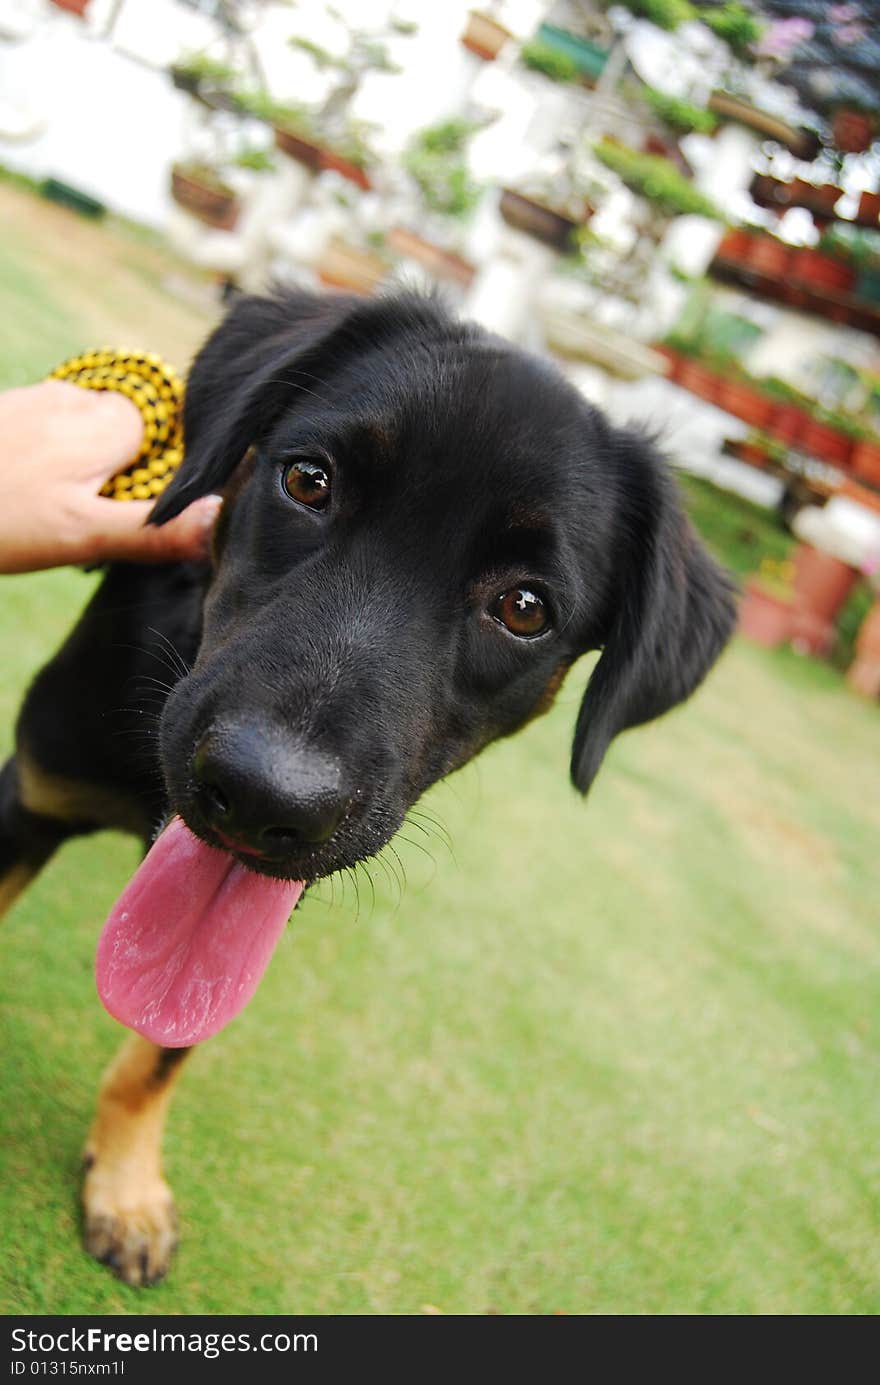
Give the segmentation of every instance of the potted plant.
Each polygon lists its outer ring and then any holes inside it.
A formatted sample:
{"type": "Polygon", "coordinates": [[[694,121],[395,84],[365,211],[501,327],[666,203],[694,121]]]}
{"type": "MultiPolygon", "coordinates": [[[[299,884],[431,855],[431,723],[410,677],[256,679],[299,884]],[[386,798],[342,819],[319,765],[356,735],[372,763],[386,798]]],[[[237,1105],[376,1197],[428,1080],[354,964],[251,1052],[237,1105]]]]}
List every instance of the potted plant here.
{"type": "Polygon", "coordinates": [[[547,170],[526,179],[518,187],[502,187],[499,204],[500,214],[507,224],[561,253],[575,253],[578,249],[578,237],[593,214],[595,201],[599,188],[582,149],[575,148],[552,170],[547,170]]]}
{"type": "Polygon", "coordinates": [[[606,137],[594,146],[594,152],[603,164],[617,174],[632,191],[648,200],[665,217],[694,214],[721,221],[725,219],[712,201],[703,194],[666,158],[633,150],[606,137]]]}
{"type": "MultiPolygon", "coordinates": [[[[392,18],[381,30],[361,30],[345,25],[347,43],[343,54],[333,53],[309,39],[294,34],[288,41],[289,46],[307,55],[320,70],[335,73],[336,79],[322,105],[307,113],[300,107],[288,108],[288,118],[275,122],[278,147],[291,157],[318,171],[332,169],[366,191],[372,186],[368,170],[372,157],[365,124],[352,119],[349,111],[366,75],[370,71],[395,73],[401,70],[391,59],[386,42],[393,34],[410,36],[416,32],[416,25],[392,18]]],[[[329,5],[326,12],[339,23],[343,23],[341,16],[329,5]]]]}
{"type": "Polygon", "coordinates": [[[403,257],[415,260],[433,276],[467,286],[471,281],[476,270],[459,252],[463,232],[485,189],[471,177],[466,160],[467,144],[486,122],[453,117],[417,131],[403,153],[402,166],[415,186],[423,213],[419,231],[400,225],[393,227],[388,236],[389,245],[403,257]]]}
{"type": "Polygon", "coordinates": [[[861,191],[857,220],[860,224],[877,229],[880,222],[880,192],[861,191]]]}
{"type": "Polygon", "coordinates": [[[434,278],[457,284],[464,289],[470,286],[475,274],[475,266],[460,254],[433,241],[404,225],[394,225],[389,230],[386,237],[387,246],[400,258],[415,261],[434,278]]]}
{"type": "Polygon", "coordinates": [[[565,83],[572,83],[580,80],[581,73],[577,62],[570,54],[537,38],[524,43],[520,48],[519,61],[530,70],[539,72],[556,82],[565,83]]]}
{"type": "MultiPolygon", "coordinates": [[[[499,205],[500,214],[507,224],[558,251],[565,251],[572,248],[574,234],[580,222],[577,216],[543,201],[540,196],[522,189],[502,188],[499,205]]],[[[591,214],[591,209],[584,208],[583,221],[591,214]]]]}
{"type": "Polygon", "coordinates": [[[791,255],[790,272],[793,278],[804,281],[810,287],[845,293],[851,290],[855,281],[855,273],[852,265],[826,252],[820,243],[820,248],[801,247],[795,248],[791,255]]]}
{"type": "Polygon", "coordinates": [[[748,268],[757,274],[771,278],[784,278],[788,271],[793,248],[769,234],[760,234],[750,236],[748,255],[748,268]]]}
{"type": "Polygon", "coordinates": [[[775,403],[770,425],[773,436],[789,446],[793,446],[800,443],[803,437],[810,419],[809,414],[793,404],[782,401],[775,403]]]}
{"type": "Polygon", "coordinates": [[[378,246],[359,245],[346,238],[332,237],[324,248],[316,265],[316,271],[322,283],[330,287],[342,289],[364,295],[371,295],[389,274],[389,262],[378,246]]]}
{"type": "Polygon", "coordinates": [[[781,561],[765,558],[761,563],[759,572],[746,578],[744,585],[744,594],[739,610],[738,630],[748,638],[766,648],[777,648],[789,640],[794,618],[794,597],[792,587],[794,564],[787,560],[781,561]]]}
{"type": "Polygon", "coordinates": [[[362,125],[348,120],[336,122],[335,140],[332,144],[320,125],[320,114],[302,105],[278,102],[264,90],[239,92],[236,101],[240,110],[271,125],[276,148],[285,155],[315,173],[332,169],[366,191],[372,186],[368,170],[371,154],[362,125]]]}
{"type": "Polygon", "coordinates": [[[685,357],[670,341],[656,343],[653,349],[665,358],[667,362],[666,378],[675,383],[680,383],[681,371],[685,357]]]}
{"type": "MultiPolygon", "coordinates": [[[[863,619],[858,631],[855,644],[855,657],[846,675],[848,684],[853,690],[862,695],[873,698],[880,698],[880,599],[876,599],[863,619]]],[[[875,567],[868,575],[873,578],[876,592],[877,571],[875,567]]]]}
{"type": "Polygon", "coordinates": [[[468,15],[466,26],[460,41],[465,48],[484,61],[491,61],[495,59],[512,36],[509,30],[486,12],[481,10],[471,10],[468,15]]]}
{"type": "Polygon", "coordinates": [[[876,437],[866,437],[856,441],[853,448],[851,460],[854,475],[880,489],[880,440],[876,437]]]}
{"type": "Polygon", "coordinates": [[[751,51],[761,38],[766,24],[748,8],[736,0],[727,0],[716,8],[704,8],[699,11],[699,19],[727,44],[735,55],[744,60],[749,60],[751,51]]]}
{"type": "Polygon", "coordinates": [[[765,394],[750,380],[733,375],[722,377],[719,381],[717,400],[719,407],[757,428],[763,429],[771,423],[775,407],[773,400],[765,394]]]}
{"type": "Polygon", "coordinates": [[[318,172],[321,166],[322,145],[317,137],[311,112],[301,104],[277,102],[265,89],[244,90],[238,94],[238,105],[242,112],[272,125],[275,145],[279,151],[313,171],[318,172]]]}
{"type": "Polygon", "coordinates": [[[201,51],[196,53],[183,54],[170,66],[169,71],[174,87],[192,96],[201,97],[203,90],[213,92],[224,91],[230,94],[237,75],[231,65],[201,51]]]}
{"type": "Polygon", "coordinates": [[[804,450],[835,467],[845,468],[850,459],[853,448],[853,439],[832,424],[816,417],[809,417],[799,443],[804,450]]]}
{"type": "Polygon", "coordinates": [[[240,203],[237,195],[213,165],[200,162],[174,163],[171,173],[171,193],[175,202],[199,220],[217,229],[229,231],[235,229],[240,213],[240,203]]]}
{"type": "Polygon", "coordinates": [[[758,430],[749,433],[745,439],[727,440],[723,450],[740,460],[758,469],[765,469],[773,457],[772,448],[772,441],[767,434],[758,430]]]}
{"type": "Polygon", "coordinates": [[[706,401],[714,404],[718,402],[720,379],[716,372],[695,359],[686,356],[682,358],[677,377],[677,383],[706,401]]]}
{"type": "Polygon", "coordinates": [[[811,419],[810,402],[805,395],[780,377],[768,376],[762,379],[762,389],[773,401],[774,408],[769,430],[776,439],[789,446],[799,444],[811,419]]]}
{"type": "Polygon", "coordinates": [[[801,653],[827,654],[834,643],[836,618],[860,577],[859,571],[840,559],[807,543],[799,543],[793,558],[794,571],[793,584],[794,609],[790,637],[793,646],[801,653]]]}
{"type": "Polygon", "coordinates": [[[667,125],[678,135],[694,132],[709,135],[714,133],[718,125],[717,117],[706,108],[650,87],[645,87],[641,94],[646,103],[657,118],[667,125]]]}
{"type": "Polygon", "coordinates": [[[735,264],[747,264],[750,259],[752,235],[746,230],[742,228],[730,228],[725,233],[716,251],[716,258],[735,264]]]}
{"type": "Polygon", "coordinates": [[[474,210],[484,190],[470,175],[466,161],[466,147],[472,136],[483,127],[483,123],[459,117],[453,117],[416,132],[406,148],[402,160],[403,167],[415,183],[422,201],[429,212],[458,221],[466,220],[474,210]]]}
{"type": "Polygon", "coordinates": [[[835,111],[832,117],[832,131],[835,147],[843,153],[857,154],[867,152],[871,145],[875,130],[875,119],[873,115],[864,111],[842,108],[835,111]]]}

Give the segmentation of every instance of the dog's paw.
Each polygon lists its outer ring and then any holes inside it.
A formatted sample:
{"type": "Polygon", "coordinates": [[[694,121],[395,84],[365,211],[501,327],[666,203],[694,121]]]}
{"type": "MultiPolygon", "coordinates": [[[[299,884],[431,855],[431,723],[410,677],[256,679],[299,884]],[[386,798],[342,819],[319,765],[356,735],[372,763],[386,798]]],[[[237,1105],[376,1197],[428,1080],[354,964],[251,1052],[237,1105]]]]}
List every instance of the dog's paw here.
{"type": "Polygon", "coordinates": [[[84,1238],[86,1250],[128,1284],[137,1287],[155,1284],[167,1274],[177,1242],[177,1228],[174,1201],[168,1185],[160,1178],[136,1181],[114,1172],[104,1172],[98,1163],[87,1171],[83,1190],[84,1238]]]}

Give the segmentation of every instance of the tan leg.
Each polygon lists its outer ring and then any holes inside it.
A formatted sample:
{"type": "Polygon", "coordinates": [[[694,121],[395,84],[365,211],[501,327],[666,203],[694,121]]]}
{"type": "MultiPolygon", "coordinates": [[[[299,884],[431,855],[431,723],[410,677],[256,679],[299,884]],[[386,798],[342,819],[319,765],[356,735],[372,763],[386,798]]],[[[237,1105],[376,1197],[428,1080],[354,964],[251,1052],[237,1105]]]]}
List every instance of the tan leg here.
{"type": "Polygon", "coordinates": [[[164,1124],[175,1080],[188,1049],[162,1049],[135,1034],[130,1036],[103,1078],[99,1094],[97,1112],[85,1149],[86,1172],[83,1193],[85,1248],[132,1286],[156,1283],[167,1272],[177,1239],[173,1197],[161,1171],[161,1146],[164,1124]]]}

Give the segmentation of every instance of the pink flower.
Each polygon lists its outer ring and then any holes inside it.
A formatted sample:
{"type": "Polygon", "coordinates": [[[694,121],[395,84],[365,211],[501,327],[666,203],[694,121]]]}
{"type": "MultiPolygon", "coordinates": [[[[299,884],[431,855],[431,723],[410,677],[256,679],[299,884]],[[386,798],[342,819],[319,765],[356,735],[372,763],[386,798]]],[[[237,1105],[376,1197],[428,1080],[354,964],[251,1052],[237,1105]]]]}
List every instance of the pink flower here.
{"type": "MultiPolygon", "coordinates": [[[[796,16],[791,18],[776,21],[769,25],[757,47],[757,51],[765,55],[784,58],[795,48],[812,37],[815,32],[815,25],[808,19],[796,16]]],[[[851,7],[842,6],[836,8],[847,9],[851,7]]]]}

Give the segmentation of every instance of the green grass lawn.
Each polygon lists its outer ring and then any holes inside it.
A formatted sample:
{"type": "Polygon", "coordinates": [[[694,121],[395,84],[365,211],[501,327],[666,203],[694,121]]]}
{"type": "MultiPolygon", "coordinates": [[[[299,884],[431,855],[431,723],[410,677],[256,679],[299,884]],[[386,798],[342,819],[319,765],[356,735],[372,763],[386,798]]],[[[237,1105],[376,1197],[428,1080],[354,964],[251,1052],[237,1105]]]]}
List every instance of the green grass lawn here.
{"type": "MultiPolygon", "coordinates": [[[[452,837],[454,854],[411,829],[398,845],[409,879],[402,898],[377,866],[374,898],[325,886],[299,910],[256,998],[239,1020],[190,1061],[170,1124],[166,1161],[182,1215],[184,1242],[169,1280],[151,1291],[127,1290],[78,1249],[77,1164],[98,1077],[122,1034],[95,998],[91,964],[99,924],[139,857],[136,843],[109,834],[67,846],[5,922],[1,967],[0,1310],[9,1313],[417,1313],[427,1304],[447,1313],[875,1313],[880,1305],[880,891],[877,709],[850,696],[835,670],[736,642],[691,704],[616,743],[586,805],[567,786],[568,743],[588,665],[574,668],[552,714],[434,791],[426,803],[452,837]]],[[[0,347],[0,379],[19,379],[97,337],[143,341],[140,312],[149,296],[149,342],[182,363],[207,324],[163,293],[155,250],[0,187],[0,314],[17,325],[0,347]],[[63,254],[76,237],[81,273],[64,279],[63,254]],[[88,274],[101,282],[96,304],[89,299],[88,274]]],[[[94,578],[70,571],[2,580],[0,708],[7,744],[20,692],[83,603],[94,578]]],[[[729,501],[691,487],[696,520],[737,562],[729,501]]],[[[760,517],[758,547],[775,542],[772,522],[760,517]]]]}

